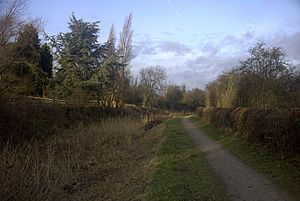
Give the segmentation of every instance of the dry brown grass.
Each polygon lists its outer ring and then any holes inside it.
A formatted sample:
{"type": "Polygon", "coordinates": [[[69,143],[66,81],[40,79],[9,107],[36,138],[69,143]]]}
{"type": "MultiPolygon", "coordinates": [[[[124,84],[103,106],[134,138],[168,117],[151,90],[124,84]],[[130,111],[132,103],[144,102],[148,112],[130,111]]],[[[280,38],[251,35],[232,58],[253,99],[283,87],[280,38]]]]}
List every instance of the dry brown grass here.
{"type": "Polygon", "coordinates": [[[70,129],[58,135],[53,135],[44,142],[38,141],[27,142],[17,146],[6,145],[0,153],[0,200],[4,201],[13,200],[33,201],[38,200],[128,200],[143,200],[145,189],[147,185],[147,173],[151,167],[151,163],[160,142],[160,128],[159,126],[146,132],[142,130],[142,126],[138,121],[127,118],[115,118],[87,125],[78,125],[76,128],[70,129]]]}

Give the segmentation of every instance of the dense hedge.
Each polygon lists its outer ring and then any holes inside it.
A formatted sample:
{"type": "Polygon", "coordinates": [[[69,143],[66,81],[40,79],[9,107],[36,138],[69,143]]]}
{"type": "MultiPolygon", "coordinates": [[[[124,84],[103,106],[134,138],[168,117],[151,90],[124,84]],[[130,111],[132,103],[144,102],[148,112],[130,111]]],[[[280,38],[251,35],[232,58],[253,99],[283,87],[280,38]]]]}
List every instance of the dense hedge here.
{"type": "Polygon", "coordinates": [[[87,123],[95,121],[99,121],[105,118],[115,116],[128,116],[128,115],[137,117],[148,114],[149,111],[141,109],[135,107],[117,108],[86,107],[82,106],[81,107],[69,106],[62,106],[57,104],[47,103],[42,103],[31,101],[24,99],[19,100],[13,103],[7,102],[6,98],[0,97],[0,145],[6,143],[8,139],[14,143],[21,142],[25,140],[30,140],[48,136],[54,133],[60,132],[61,129],[70,127],[79,123],[87,123]]]}
{"type": "Polygon", "coordinates": [[[244,138],[249,142],[261,147],[269,149],[273,152],[281,154],[282,157],[292,157],[300,154],[300,109],[296,108],[290,109],[282,108],[258,109],[237,107],[239,108],[215,108],[197,108],[197,115],[202,118],[209,121],[216,128],[232,135],[238,135],[244,138]]]}

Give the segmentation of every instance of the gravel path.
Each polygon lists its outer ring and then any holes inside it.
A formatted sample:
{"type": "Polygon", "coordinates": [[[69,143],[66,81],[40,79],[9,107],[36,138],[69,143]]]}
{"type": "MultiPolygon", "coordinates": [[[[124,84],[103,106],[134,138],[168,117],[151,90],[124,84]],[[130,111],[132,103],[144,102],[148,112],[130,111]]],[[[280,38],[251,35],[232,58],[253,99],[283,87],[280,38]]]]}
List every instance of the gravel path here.
{"type": "Polygon", "coordinates": [[[275,186],[273,184],[241,162],[238,158],[234,156],[223,148],[220,144],[213,140],[196,127],[194,125],[191,121],[185,118],[181,121],[189,135],[193,140],[198,148],[203,152],[209,163],[212,169],[219,178],[225,183],[226,187],[230,200],[235,201],[292,201],[285,192],[282,191],[275,186]]]}

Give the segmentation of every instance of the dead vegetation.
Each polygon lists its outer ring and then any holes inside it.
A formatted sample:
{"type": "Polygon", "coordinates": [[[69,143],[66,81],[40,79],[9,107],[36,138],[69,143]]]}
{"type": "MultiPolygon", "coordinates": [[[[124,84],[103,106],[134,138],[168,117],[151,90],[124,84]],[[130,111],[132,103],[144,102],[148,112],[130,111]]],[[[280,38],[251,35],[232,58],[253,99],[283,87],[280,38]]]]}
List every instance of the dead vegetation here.
{"type": "Polygon", "coordinates": [[[155,115],[151,115],[147,109],[130,106],[123,108],[79,107],[71,107],[50,103],[42,103],[27,101],[23,98],[12,103],[8,103],[6,98],[1,98],[0,110],[0,200],[6,201],[19,200],[29,201],[42,200],[142,200],[147,184],[147,175],[160,140],[160,125],[148,131],[144,131],[144,124],[149,121],[155,119],[155,115]]]}
{"type": "Polygon", "coordinates": [[[0,154],[0,200],[6,201],[11,200],[22,200],[26,201],[43,200],[142,200],[144,191],[147,184],[146,179],[153,158],[160,140],[159,126],[146,132],[142,128],[142,124],[137,121],[130,118],[123,118],[117,119],[113,118],[98,123],[94,123],[87,125],[80,125],[74,129],[70,129],[58,135],[54,135],[45,142],[37,141],[27,142],[17,146],[11,146],[11,144],[6,144],[0,154]]]}

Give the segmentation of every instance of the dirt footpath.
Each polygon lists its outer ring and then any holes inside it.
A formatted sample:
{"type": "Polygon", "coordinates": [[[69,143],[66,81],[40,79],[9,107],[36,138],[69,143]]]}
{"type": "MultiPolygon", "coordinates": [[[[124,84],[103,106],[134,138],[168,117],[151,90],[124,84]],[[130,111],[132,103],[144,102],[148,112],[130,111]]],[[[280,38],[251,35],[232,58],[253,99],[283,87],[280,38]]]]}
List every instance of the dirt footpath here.
{"type": "Polygon", "coordinates": [[[268,181],[262,176],[257,173],[241,162],[238,158],[234,156],[230,153],[222,148],[222,145],[213,140],[196,127],[194,125],[191,121],[185,118],[181,121],[189,135],[194,141],[197,147],[203,152],[209,163],[212,169],[219,178],[225,183],[228,196],[232,201],[292,201],[285,192],[282,191],[268,181]]]}

